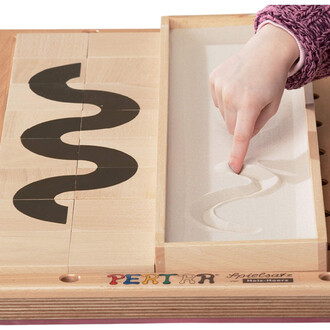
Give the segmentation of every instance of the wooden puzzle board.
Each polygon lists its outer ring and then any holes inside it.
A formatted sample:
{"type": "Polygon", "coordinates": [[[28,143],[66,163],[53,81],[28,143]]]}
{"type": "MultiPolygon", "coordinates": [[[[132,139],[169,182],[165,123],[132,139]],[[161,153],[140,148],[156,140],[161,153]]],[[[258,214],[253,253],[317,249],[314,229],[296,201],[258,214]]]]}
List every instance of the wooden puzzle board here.
{"type": "Polygon", "coordinates": [[[232,137],[228,132],[218,109],[214,106],[209,89],[209,75],[219,64],[242,47],[254,33],[253,26],[184,28],[172,29],[170,33],[169,75],[168,148],[166,242],[193,241],[227,241],[305,239],[317,238],[316,215],[312,180],[304,88],[284,92],[278,112],[251,141],[245,161],[245,165],[240,175],[234,174],[227,165],[232,144],[232,137]]]}
{"type": "Polygon", "coordinates": [[[0,235],[0,273],[56,273],[103,271],[154,271],[154,255],[157,124],[159,65],[159,33],[150,32],[74,33],[23,33],[17,35],[8,99],[4,119],[0,148],[0,223],[2,229],[0,235]]]}
{"type": "MultiPolygon", "coordinates": [[[[138,275],[138,285],[134,284],[129,285],[123,284],[132,275],[122,272],[126,276],[115,285],[110,285],[109,273],[79,273],[79,277],[68,277],[79,281],[64,281],[58,272],[18,274],[0,274],[0,324],[54,323],[81,322],[160,322],[186,321],[195,322],[208,321],[221,322],[284,321],[330,321],[330,307],[329,273],[311,272],[292,272],[283,274],[285,282],[273,283],[283,275],[263,268],[262,272],[245,272],[241,273],[227,272],[217,272],[213,285],[207,279],[202,285],[196,275],[180,273],[170,278],[170,284],[163,282],[165,276],[160,276],[155,284],[151,279],[158,274],[138,275]]],[[[320,147],[326,152],[321,157],[321,161],[323,178],[328,178],[329,131],[329,78],[313,82],[315,92],[321,96],[316,101],[317,119],[322,126],[318,128],[320,147]]],[[[2,31],[0,35],[1,62],[0,89],[0,130],[4,113],[12,61],[14,38],[18,32],[31,33],[36,31],[2,31]]],[[[252,24],[254,15],[215,15],[213,16],[193,16],[171,17],[171,25],[177,27],[191,25],[198,27],[206,24],[214,26],[252,24]]],[[[151,32],[159,35],[159,30],[129,31],[115,31],[103,30],[102,33],[151,32]]],[[[323,185],[326,210],[330,210],[328,194],[329,185],[323,185]]],[[[318,150],[311,150],[314,167],[318,165],[319,159],[318,150]]],[[[317,146],[317,135],[310,120],[311,128],[309,136],[317,146]]],[[[314,106],[309,104],[307,116],[314,120],[314,106]]],[[[322,195],[318,200],[318,210],[323,209],[322,195]]],[[[166,88],[160,90],[162,98],[166,93],[166,88]]],[[[66,33],[79,31],[56,31],[66,33]]],[[[50,33],[53,31],[37,31],[50,33]]],[[[91,30],[90,33],[98,33],[91,30]]]]}

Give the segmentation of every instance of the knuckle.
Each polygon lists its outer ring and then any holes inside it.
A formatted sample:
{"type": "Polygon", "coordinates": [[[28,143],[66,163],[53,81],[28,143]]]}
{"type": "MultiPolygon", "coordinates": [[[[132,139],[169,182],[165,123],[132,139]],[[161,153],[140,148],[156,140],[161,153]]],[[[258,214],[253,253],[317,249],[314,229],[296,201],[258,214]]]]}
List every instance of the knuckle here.
{"type": "Polygon", "coordinates": [[[243,105],[241,106],[245,109],[249,109],[248,110],[254,109],[259,107],[258,104],[258,103],[257,99],[250,95],[250,96],[244,98],[243,105]]]}
{"type": "Polygon", "coordinates": [[[222,95],[222,88],[221,83],[217,82],[214,86],[215,90],[215,92],[218,96],[219,97],[223,96],[222,95]]]}
{"type": "Polygon", "coordinates": [[[250,91],[248,94],[244,95],[242,99],[245,107],[248,109],[261,109],[263,108],[269,103],[265,97],[259,93],[250,91]]]}
{"type": "Polygon", "coordinates": [[[224,87],[222,96],[224,105],[229,109],[234,107],[235,98],[235,94],[233,90],[230,88],[225,88],[224,87]]]}
{"type": "Polygon", "coordinates": [[[209,75],[209,80],[210,84],[211,84],[215,85],[217,81],[218,82],[219,81],[219,77],[218,76],[217,71],[216,69],[212,71],[209,75]]]}

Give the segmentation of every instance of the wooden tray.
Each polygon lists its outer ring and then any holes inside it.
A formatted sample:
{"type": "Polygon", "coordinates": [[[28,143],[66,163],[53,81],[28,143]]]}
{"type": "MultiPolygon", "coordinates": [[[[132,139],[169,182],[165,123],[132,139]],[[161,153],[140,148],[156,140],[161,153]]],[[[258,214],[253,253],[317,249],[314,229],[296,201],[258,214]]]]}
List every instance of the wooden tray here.
{"type": "Polygon", "coordinates": [[[243,44],[253,35],[253,27],[237,20],[238,26],[223,26],[226,22],[210,16],[199,19],[187,17],[164,17],[162,21],[161,36],[162,51],[160,119],[159,124],[160,129],[158,149],[159,159],[158,186],[158,209],[156,241],[156,272],[170,272],[181,271],[200,272],[206,269],[210,271],[253,271],[272,270],[301,271],[326,271],[326,250],[327,242],[321,183],[315,116],[310,98],[304,98],[303,89],[295,91],[285,91],[279,111],[271,123],[250,144],[250,172],[261,170],[277,186],[267,197],[254,195],[255,205],[244,196],[244,203],[237,204],[227,197],[229,203],[224,217],[215,219],[220,225],[216,228],[200,220],[203,216],[202,207],[220,200],[224,193],[232,189],[234,196],[241,192],[230,187],[226,190],[223,173],[218,174],[217,167],[225,164],[229,155],[230,138],[213,105],[208,89],[208,76],[218,63],[243,44]],[[275,166],[288,162],[293,163],[293,172],[287,176],[276,174],[275,166]],[[287,191],[290,184],[286,185],[295,175],[294,190],[287,191]],[[293,124],[279,132],[291,119],[293,124]],[[263,204],[268,206],[261,212],[257,212],[263,204]],[[292,155],[286,154],[281,149],[286,151],[292,149],[292,155]],[[271,164],[270,172],[263,164],[271,164]],[[317,234],[312,234],[315,225],[317,234]],[[299,147],[300,140],[305,142],[299,147]],[[290,211],[291,205],[296,210],[290,211]],[[258,161],[267,158],[271,160],[258,161]],[[291,214],[285,218],[286,213],[291,214]]]}
{"type": "MultiPolygon", "coordinates": [[[[31,264],[26,255],[11,264],[0,264],[0,324],[71,322],[114,322],[215,321],[221,322],[236,319],[243,321],[320,320],[325,321],[330,320],[330,298],[329,275],[326,271],[324,260],[312,266],[322,271],[307,271],[301,272],[260,268],[253,270],[222,270],[212,266],[197,270],[195,261],[175,270],[178,259],[174,258],[174,263],[164,262],[169,246],[164,240],[166,143],[161,143],[166,137],[166,120],[162,121],[167,110],[168,81],[162,78],[160,88],[160,125],[158,133],[158,160],[157,169],[146,177],[155,181],[154,195],[149,185],[144,184],[142,198],[144,202],[133,230],[140,232],[143,237],[140,247],[133,246],[132,239],[121,240],[122,226],[114,226],[113,233],[121,247],[120,251],[109,250],[108,235],[101,235],[102,229],[83,227],[84,221],[73,231],[78,236],[86,233],[76,248],[77,253],[71,255],[65,248],[51,264],[46,257],[53,252],[51,248],[43,252],[35,253],[31,264]],[[152,223],[157,226],[156,273],[154,267],[153,239],[146,241],[155,234],[152,223]],[[90,244],[88,238],[100,244],[90,244]],[[152,207],[157,207],[155,216],[152,207]],[[159,223],[152,219],[163,219],[159,223]]],[[[162,39],[158,30],[51,31],[56,33],[87,33],[95,39],[103,39],[102,33],[110,33],[116,40],[113,57],[116,61],[144,57],[149,71],[140,62],[133,64],[129,72],[121,72],[118,65],[113,65],[119,72],[116,79],[121,79],[120,88],[128,88],[132,83],[129,79],[136,79],[135,84],[147,89],[149,97],[142,97],[143,93],[134,95],[140,98],[140,112],[155,109],[152,105],[158,95],[159,72],[156,66],[150,65],[155,59],[159,59],[159,39],[162,59],[160,77],[166,77],[168,66],[168,39],[169,28],[252,24],[254,16],[250,15],[224,16],[195,16],[162,18],[162,39]],[[144,34],[140,48],[131,48],[120,42],[127,37],[135,39],[144,34]],[[137,82],[139,70],[144,70],[145,78],[144,82],[137,82]]],[[[50,31],[2,31],[0,35],[1,76],[0,121],[3,125],[14,53],[15,37],[18,33],[49,33],[50,31]]],[[[323,124],[319,128],[319,142],[322,149],[321,163],[323,178],[327,179],[327,143],[329,139],[327,114],[329,79],[324,79],[314,83],[314,88],[319,97],[316,101],[317,119],[323,124]]],[[[315,126],[314,104],[308,104],[306,113],[308,120],[309,141],[314,147],[311,151],[311,165],[313,170],[317,210],[321,220],[324,208],[320,188],[319,159],[315,126]]],[[[123,134],[140,134],[140,138],[150,135],[149,127],[155,125],[157,117],[147,116],[150,126],[143,126],[142,130],[132,127],[123,134]]],[[[20,248],[24,255],[24,249],[32,250],[38,247],[37,235],[20,248]]],[[[327,252],[321,226],[320,250],[313,253],[317,257],[327,252]]],[[[142,151],[137,155],[146,165],[156,147],[153,143],[147,157],[142,151]]],[[[110,81],[96,81],[97,90],[106,90],[105,85],[110,81]]],[[[45,235],[55,223],[43,222],[45,229],[39,233],[45,235]]],[[[70,242],[67,228],[60,233],[62,241],[70,242]]],[[[93,201],[110,199],[108,194],[94,195],[93,201]]],[[[102,80],[106,75],[106,66],[98,71],[103,74],[94,76],[96,80],[102,80]]],[[[77,140],[77,135],[66,135],[66,142],[74,144],[77,140]]],[[[84,210],[93,213],[100,209],[100,205],[94,208],[86,204],[84,210]]],[[[90,141],[107,140],[104,136],[89,136],[90,141]]],[[[188,242],[188,251],[183,242],[174,247],[182,246],[187,253],[192,247],[188,242]]],[[[102,53],[94,54],[97,62],[102,62],[102,53]]],[[[29,76],[16,76],[24,84],[29,76]]],[[[329,185],[323,185],[325,199],[329,185]]],[[[122,138],[121,131],[117,131],[117,139],[122,138]]],[[[79,203],[87,199],[81,194],[79,203]]],[[[87,162],[82,170],[90,169],[87,162]]],[[[201,243],[196,245],[200,249],[206,243],[201,243]]],[[[123,214],[119,214],[118,219],[123,220],[123,214]]],[[[328,211],[327,198],[324,204],[328,211]]],[[[63,201],[74,201],[63,197],[63,201]]],[[[14,260],[6,255],[7,261],[14,260]]],[[[85,109],[93,114],[93,109],[85,109]]],[[[76,81],[78,89],[81,82],[76,81]]]]}

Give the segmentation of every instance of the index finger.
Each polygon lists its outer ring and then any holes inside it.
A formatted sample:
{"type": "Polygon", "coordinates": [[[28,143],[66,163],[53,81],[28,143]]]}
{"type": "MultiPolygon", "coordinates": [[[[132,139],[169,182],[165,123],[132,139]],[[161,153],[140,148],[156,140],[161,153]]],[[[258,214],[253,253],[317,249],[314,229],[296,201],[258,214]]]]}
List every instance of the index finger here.
{"type": "Polygon", "coordinates": [[[234,132],[233,143],[229,161],[229,165],[235,173],[240,173],[248,148],[250,140],[252,137],[255,125],[257,118],[257,114],[253,111],[243,111],[237,111],[237,119],[235,128],[234,132]]]}

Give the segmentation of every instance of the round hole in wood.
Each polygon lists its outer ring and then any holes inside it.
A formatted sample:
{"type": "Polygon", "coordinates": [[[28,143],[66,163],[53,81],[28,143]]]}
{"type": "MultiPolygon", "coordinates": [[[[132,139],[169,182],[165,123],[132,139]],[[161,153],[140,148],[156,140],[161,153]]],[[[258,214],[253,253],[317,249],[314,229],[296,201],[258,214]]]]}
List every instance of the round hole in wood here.
{"type": "Polygon", "coordinates": [[[314,99],[318,99],[320,97],[319,94],[315,93],[314,92],[313,97],[314,99]]]}
{"type": "Polygon", "coordinates": [[[330,281],[330,272],[326,272],[328,273],[323,273],[319,275],[319,278],[322,280],[326,281],[330,281]]]}
{"type": "Polygon", "coordinates": [[[316,120],[316,126],[319,127],[323,125],[324,124],[320,121],[316,120]]]}
{"type": "Polygon", "coordinates": [[[319,151],[319,155],[324,155],[326,152],[324,149],[320,148],[319,151]]]}
{"type": "Polygon", "coordinates": [[[325,217],[326,217],[330,216],[330,211],[326,210],[325,211],[325,217]]]}
{"type": "Polygon", "coordinates": [[[322,185],[324,185],[328,184],[328,180],[324,179],[322,179],[322,185]]]}
{"type": "Polygon", "coordinates": [[[80,276],[76,274],[67,274],[60,276],[59,280],[60,279],[63,282],[69,283],[78,281],[80,278],[80,276]]]}

